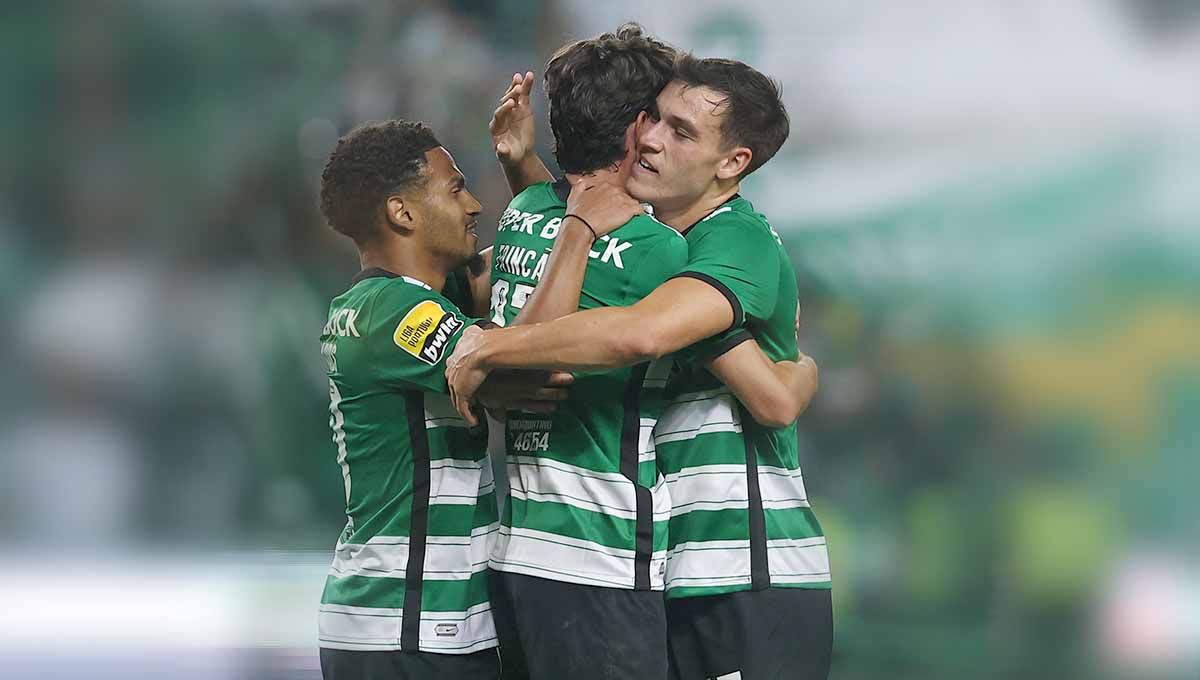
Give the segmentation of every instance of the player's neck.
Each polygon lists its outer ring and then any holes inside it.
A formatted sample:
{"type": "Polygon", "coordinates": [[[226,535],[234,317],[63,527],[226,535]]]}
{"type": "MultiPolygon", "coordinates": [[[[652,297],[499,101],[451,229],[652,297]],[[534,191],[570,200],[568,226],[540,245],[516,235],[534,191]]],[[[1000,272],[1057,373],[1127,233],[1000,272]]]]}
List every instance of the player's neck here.
{"type": "Polygon", "coordinates": [[[699,199],[688,204],[675,207],[667,205],[655,207],[654,217],[659,221],[672,227],[681,233],[694,225],[738,193],[741,183],[734,183],[725,187],[721,187],[715,184],[703,195],[699,199]]]}
{"type": "Polygon", "coordinates": [[[360,261],[362,269],[380,268],[389,272],[419,280],[439,292],[443,289],[448,273],[444,266],[434,258],[407,249],[368,248],[360,250],[360,261]]]}
{"type": "Polygon", "coordinates": [[[582,180],[586,178],[596,181],[617,185],[623,187],[627,179],[627,175],[613,169],[605,168],[596,171],[585,173],[565,173],[565,177],[572,187],[582,180]]]}

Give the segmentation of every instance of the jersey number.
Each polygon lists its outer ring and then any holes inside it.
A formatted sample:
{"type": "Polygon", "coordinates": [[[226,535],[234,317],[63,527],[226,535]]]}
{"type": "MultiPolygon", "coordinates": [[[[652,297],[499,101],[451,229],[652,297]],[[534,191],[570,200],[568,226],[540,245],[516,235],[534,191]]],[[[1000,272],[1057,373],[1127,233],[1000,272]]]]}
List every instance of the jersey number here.
{"type": "Polygon", "coordinates": [[[491,302],[492,321],[500,326],[506,326],[506,318],[505,314],[506,306],[515,310],[523,308],[529,296],[534,290],[534,286],[518,283],[511,286],[511,297],[509,296],[510,290],[510,282],[503,280],[498,280],[492,285],[491,302]]]}

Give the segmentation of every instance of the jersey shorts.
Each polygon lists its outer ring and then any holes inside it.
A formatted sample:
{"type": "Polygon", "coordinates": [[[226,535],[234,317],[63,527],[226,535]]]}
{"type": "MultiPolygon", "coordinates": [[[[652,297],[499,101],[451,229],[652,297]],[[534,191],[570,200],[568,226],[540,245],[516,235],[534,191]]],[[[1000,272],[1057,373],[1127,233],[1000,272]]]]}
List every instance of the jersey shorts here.
{"type": "Polygon", "coordinates": [[[345,489],[347,525],[338,540],[320,604],[319,645],[324,649],[364,652],[398,651],[466,655],[498,646],[488,598],[486,564],[498,527],[492,470],[485,453],[486,434],[468,427],[449,402],[444,363],[466,328],[478,321],[465,316],[449,298],[420,281],[375,268],[359,273],[350,289],[333,300],[321,340],[329,381],[331,427],[345,489]]]}

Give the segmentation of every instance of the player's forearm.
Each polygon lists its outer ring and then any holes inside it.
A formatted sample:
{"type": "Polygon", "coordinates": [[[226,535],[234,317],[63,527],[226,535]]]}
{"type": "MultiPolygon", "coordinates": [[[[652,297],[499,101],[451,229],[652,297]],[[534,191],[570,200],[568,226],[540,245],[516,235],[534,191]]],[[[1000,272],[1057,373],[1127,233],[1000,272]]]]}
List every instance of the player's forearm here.
{"type": "Polygon", "coordinates": [[[538,283],[534,293],[529,297],[512,325],[525,325],[554,320],[577,311],[582,287],[586,271],[589,251],[593,242],[590,231],[577,219],[567,218],[563,222],[547,263],[545,272],[538,283]]]}
{"type": "Polygon", "coordinates": [[[502,169],[511,192],[515,196],[531,185],[543,181],[553,181],[553,176],[536,153],[530,153],[517,163],[501,163],[502,169]]]}
{"type": "Polygon", "coordinates": [[[787,407],[786,411],[779,416],[788,425],[797,418],[806,410],[818,388],[819,382],[819,374],[816,362],[809,357],[802,355],[798,361],[789,361],[777,362],[774,366],[774,370],[781,383],[785,385],[787,397],[783,402],[787,407]]]}
{"type": "Polygon", "coordinates": [[[477,352],[474,358],[478,366],[491,370],[502,368],[537,368],[569,371],[613,368],[635,364],[655,357],[646,354],[645,345],[630,338],[636,334],[630,324],[630,307],[609,307],[578,312],[551,322],[488,331],[487,340],[477,352]]]}

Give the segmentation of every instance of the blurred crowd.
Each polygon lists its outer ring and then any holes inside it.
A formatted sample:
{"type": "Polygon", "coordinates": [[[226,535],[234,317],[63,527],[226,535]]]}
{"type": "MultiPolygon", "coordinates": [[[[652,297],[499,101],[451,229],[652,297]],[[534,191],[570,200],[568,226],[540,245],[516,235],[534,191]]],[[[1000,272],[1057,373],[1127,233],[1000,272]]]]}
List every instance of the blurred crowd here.
{"type": "MultiPolygon", "coordinates": [[[[815,507],[830,537],[838,631],[834,678],[1193,677],[1200,660],[1200,418],[1200,28],[1200,7],[1185,1],[1035,3],[925,3],[915,10],[862,1],[838,10],[796,4],[771,24],[772,2],[696,3],[694,21],[678,21],[688,3],[600,10],[580,2],[445,0],[395,3],[393,2],[37,3],[0,10],[0,301],[8,311],[0,340],[8,350],[0,401],[0,538],[9,550],[80,555],[146,550],[327,550],[343,524],[343,488],[329,437],[327,391],[317,340],[328,304],[359,268],[351,246],[325,225],[316,207],[321,167],[337,137],[359,122],[397,116],[428,121],[452,152],[485,208],[480,233],[485,244],[509,196],[492,154],[486,123],[512,72],[538,67],[559,44],[634,17],[681,46],[756,53],[784,85],[796,133],[746,190],[783,235],[800,276],[805,349],[822,365],[822,391],[801,424],[802,462],[815,507]],[[929,46],[916,27],[940,24],[943,10],[978,33],[929,46]],[[982,100],[958,107],[958,59],[990,66],[969,84],[982,100]],[[1075,14],[1088,20],[1037,32],[1023,23],[1075,14]],[[896,72],[880,72],[870,50],[899,58],[896,72]],[[1028,34],[1052,37],[1013,48],[1003,38],[1028,34]],[[1026,94],[1009,116],[1005,94],[1026,94]]],[[[549,131],[541,119],[538,144],[549,161],[549,131]]]]}

